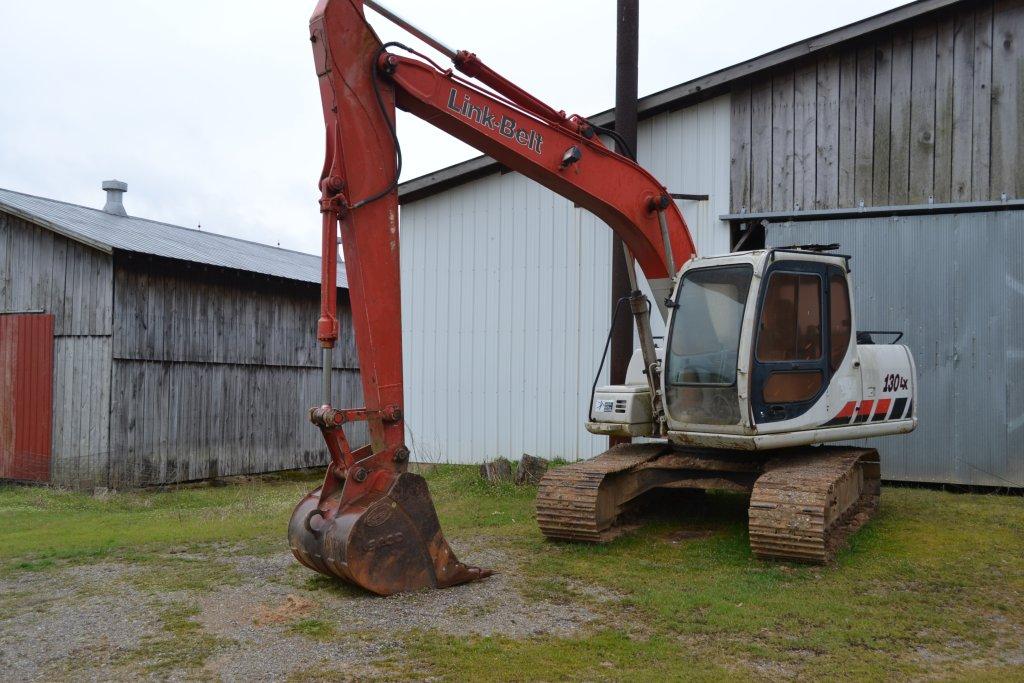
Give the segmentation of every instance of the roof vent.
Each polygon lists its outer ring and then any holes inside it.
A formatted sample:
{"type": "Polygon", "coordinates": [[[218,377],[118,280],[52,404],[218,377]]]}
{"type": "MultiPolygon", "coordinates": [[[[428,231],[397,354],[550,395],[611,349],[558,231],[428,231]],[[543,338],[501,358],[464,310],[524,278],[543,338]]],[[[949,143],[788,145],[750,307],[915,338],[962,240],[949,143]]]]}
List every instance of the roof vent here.
{"type": "Polygon", "coordinates": [[[122,216],[128,216],[123,204],[122,196],[127,190],[127,183],[116,180],[104,180],[101,186],[106,193],[106,202],[102,211],[112,214],[122,216]]]}

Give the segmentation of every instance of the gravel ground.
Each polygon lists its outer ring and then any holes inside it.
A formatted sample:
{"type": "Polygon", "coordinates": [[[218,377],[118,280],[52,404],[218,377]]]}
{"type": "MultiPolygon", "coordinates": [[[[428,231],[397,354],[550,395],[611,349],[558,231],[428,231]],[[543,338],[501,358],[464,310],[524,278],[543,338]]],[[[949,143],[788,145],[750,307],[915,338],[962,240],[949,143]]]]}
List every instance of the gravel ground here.
{"type": "Polygon", "coordinates": [[[595,612],[578,605],[529,600],[520,593],[513,559],[504,552],[478,544],[472,552],[463,552],[466,562],[503,569],[487,580],[449,589],[380,598],[317,579],[287,554],[224,557],[222,549],[212,549],[208,555],[175,553],[167,558],[223,562],[238,580],[206,590],[161,592],[140,590],[131,580],[152,568],[116,562],[21,573],[0,582],[0,665],[4,680],[76,679],[97,680],[150,678],[172,680],[207,678],[226,680],[283,680],[291,676],[313,678],[323,675],[370,678],[381,659],[401,659],[402,635],[418,629],[454,634],[500,635],[517,638],[539,635],[570,635],[599,617],[595,612]],[[200,669],[184,665],[152,667],[159,659],[152,646],[170,642],[161,615],[176,607],[192,610],[186,617],[189,640],[210,647],[200,669]],[[312,632],[300,630],[312,623],[312,632]]]}
{"type": "Polygon", "coordinates": [[[25,572],[11,580],[0,581],[0,595],[5,596],[4,619],[0,621],[0,669],[5,680],[32,680],[47,679],[55,676],[99,680],[116,677],[115,664],[136,647],[144,636],[156,633],[159,627],[157,617],[147,604],[148,598],[133,591],[125,579],[133,570],[125,565],[105,563],[75,567],[53,572],[25,572]]]}

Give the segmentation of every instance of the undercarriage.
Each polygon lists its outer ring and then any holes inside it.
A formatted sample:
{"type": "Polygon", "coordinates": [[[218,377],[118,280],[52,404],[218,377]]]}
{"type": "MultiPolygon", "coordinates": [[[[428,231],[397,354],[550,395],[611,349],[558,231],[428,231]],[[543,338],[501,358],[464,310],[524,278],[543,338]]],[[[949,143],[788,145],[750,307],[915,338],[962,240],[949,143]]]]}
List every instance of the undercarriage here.
{"type": "Polygon", "coordinates": [[[676,447],[665,443],[619,445],[594,458],[550,471],[540,483],[536,504],[537,521],[548,539],[600,543],[611,541],[634,526],[646,500],[656,491],[670,490],[743,492],[749,495],[749,527],[751,551],[758,558],[825,564],[832,560],[849,535],[861,527],[877,509],[880,490],[880,471],[877,451],[873,449],[832,446],[807,447],[754,453],[676,447]]]}

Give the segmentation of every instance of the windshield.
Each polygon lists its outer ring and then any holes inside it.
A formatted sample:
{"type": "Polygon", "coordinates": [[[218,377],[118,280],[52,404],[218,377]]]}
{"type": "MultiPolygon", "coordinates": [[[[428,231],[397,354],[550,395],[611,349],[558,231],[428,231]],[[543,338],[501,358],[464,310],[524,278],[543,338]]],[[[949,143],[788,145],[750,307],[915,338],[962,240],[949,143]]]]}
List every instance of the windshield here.
{"type": "Polygon", "coordinates": [[[740,334],[744,309],[752,276],[752,269],[748,264],[695,269],[685,274],[679,289],[669,342],[669,352],[667,362],[667,382],[674,385],[709,385],[728,386],[735,382],[740,334]]]}

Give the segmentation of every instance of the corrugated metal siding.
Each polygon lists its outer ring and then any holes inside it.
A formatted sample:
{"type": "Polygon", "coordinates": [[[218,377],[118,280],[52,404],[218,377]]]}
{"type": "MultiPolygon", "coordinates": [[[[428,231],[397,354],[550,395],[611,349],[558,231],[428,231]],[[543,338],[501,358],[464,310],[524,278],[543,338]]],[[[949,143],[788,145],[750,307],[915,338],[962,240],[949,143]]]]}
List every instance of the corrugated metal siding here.
{"type": "Polygon", "coordinates": [[[428,461],[474,462],[499,455],[516,458],[522,452],[570,458],[599,451],[598,441],[580,430],[580,387],[589,384],[589,368],[582,377],[577,357],[597,360],[607,321],[607,280],[596,275],[610,268],[610,241],[593,218],[518,174],[491,177],[417,203],[416,210],[402,209],[403,324],[406,400],[409,441],[416,459],[428,461]]]}
{"type": "Polygon", "coordinates": [[[640,163],[673,193],[709,194],[709,201],[677,200],[685,217],[699,253],[705,255],[727,253],[730,249],[730,231],[717,217],[728,213],[729,202],[730,146],[730,95],[724,95],[690,107],[662,114],[643,121],[639,125],[637,154],[640,163]]]}
{"type": "Polygon", "coordinates": [[[53,335],[54,319],[52,315],[35,314],[31,315],[0,315],[0,479],[28,480],[45,482],[49,480],[52,418],[51,381],[53,370],[53,335]]]}
{"type": "Polygon", "coordinates": [[[894,329],[906,331],[905,342],[913,351],[919,378],[918,430],[909,435],[869,441],[882,453],[883,476],[895,480],[1024,487],[1024,331],[1024,275],[1021,264],[1024,212],[1005,212],[824,221],[771,225],[766,236],[769,245],[840,242],[843,252],[851,255],[855,288],[856,322],[858,329],[894,329]]]}
{"type": "MultiPolygon", "coordinates": [[[[608,440],[590,435],[584,428],[591,386],[608,330],[609,312],[611,231],[590,214],[516,173],[488,176],[402,207],[403,332],[408,439],[415,460],[476,463],[499,455],[516,459],[524,452],[546,457],[587,458],[603,451],[608,440]]],[[[639,134],[639,159],[674,192],[711,194],[710,202],[679,202],[699,248],[707,254],[729,251],[729,228],[715,218],[728,210],[729,101],[727,96],[641,122],[639,134]]]]}
{"type": "Polygon", "coordinates": [[[1024,230],[1021,225],[1024,219],[1020,214],[1003,213],[999,219],[1002,224],[1005,240],[1002,254],[1005,264],[1004,277],[1008,314],[1006,318],[1005,335],[1006,372],[1005,379],[1006,405],[1006,464],[1007,478],[1017,482],[1024,482],[1024,256],[1024,230]]]}

